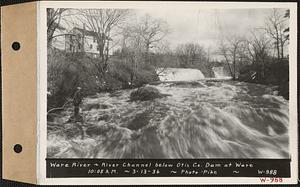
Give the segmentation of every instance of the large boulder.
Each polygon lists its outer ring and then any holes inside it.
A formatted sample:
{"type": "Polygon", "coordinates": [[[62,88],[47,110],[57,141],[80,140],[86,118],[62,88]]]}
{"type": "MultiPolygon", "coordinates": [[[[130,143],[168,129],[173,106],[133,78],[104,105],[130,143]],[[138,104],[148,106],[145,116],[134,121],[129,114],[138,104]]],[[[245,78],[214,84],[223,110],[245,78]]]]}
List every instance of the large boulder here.
{"type": "Polygon", "coordinates": [[[143,101],[152,100],[157,98],[161,98],[165,96],[167,96],[167,94],[164,94],[160,93],[158,89],[154,87],[150,86],[147,86],[139,88],[138,89],[132,92],[131,92],[130,96],[130,100],[133,101],[139,101],[137,100],[143,101]]]}

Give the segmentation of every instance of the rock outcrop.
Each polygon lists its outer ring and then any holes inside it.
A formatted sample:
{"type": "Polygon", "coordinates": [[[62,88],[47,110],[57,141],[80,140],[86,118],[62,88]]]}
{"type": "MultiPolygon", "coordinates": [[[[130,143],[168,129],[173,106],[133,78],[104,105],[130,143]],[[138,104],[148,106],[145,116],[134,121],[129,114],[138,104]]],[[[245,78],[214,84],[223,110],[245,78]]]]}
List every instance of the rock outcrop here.
{"type": "Polygon", "coordinates": [[[130,96],[130,100],[133,101],[143,101],[152,100],[157,98],[161,98],[167,96],[168,96],[168,94],[164,94],[160,93],[160,92],[157,88],[150,86],[147,86],[139,88],[138,89],[132,92],[131,92],[130,96]]]}

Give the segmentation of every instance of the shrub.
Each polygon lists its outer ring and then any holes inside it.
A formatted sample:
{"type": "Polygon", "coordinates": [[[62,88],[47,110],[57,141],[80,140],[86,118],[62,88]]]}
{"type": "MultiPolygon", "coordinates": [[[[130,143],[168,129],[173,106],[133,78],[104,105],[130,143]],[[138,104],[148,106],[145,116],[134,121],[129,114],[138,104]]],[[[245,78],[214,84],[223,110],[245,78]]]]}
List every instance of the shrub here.
{"type": "Polygon", "coordinates": [[[92,59],[81,53],[75,54],[70,54],[60,51],[56,50],[48,51],[48,61],[47,65],[48,69],[47,75],[48,83],[47,87],[48,95],[47,97],[48,101],[48,109],[61,106],[66,102],[67,98],[71,98],[77,87],[82,87],[83,95],[95,94],[98,90],[97,79],[99,78],[95,75],[92,64],[92,59]]]}
{"type": "Polygon", "coordinates": [[[156,73],[155,68],[150,65],[146,66],[146,65],[142,63],[138,64],[133,64],[129,61],[125,59],[117,58],[113,58],[110,63],[110,67],[109,74],[110,78],[114,79],[120,83],[117,84],[123,88],[127,88],[140,87],[151,82],[159,80],[158,76],[156,73]]]}
{"type": "Polygon", "coordinates": [[[81,87],[84,96],[93,95],[98,92],[105,91],[113,91],[125,88],[139,87],[148,83],[159,80],[156,74],[154,67],[150,66],[146,66],[142,63],[133,65],[126,57],[113,57],[108,61],[109,67],[107,72],[97,72],[95,64],[99,63],[98,59],[91,58],[83,53],[68,53],[53,49],[48,49],[48,83],[47,87],[48,95],[48,109],[62,106],[74,93],[77,87],[81,87]]]}
{"type": "Polygon", "coordinates": [[[262,84],[269,84],[278,86],[278,90],[280,95],[287,99],[289,98],[289,63],[287,60],[283,60],[279,61],[273,59],[273,61],[270,61],[264,64],[264,69],[261,64],[259,65],[249,65],[245,66],[240,70],[239,79],[241,81],[257,83],[262,84]],[[262,74],[263,69],[265,71],[264,73],[264,77],[260,76],[260,77],[256,75],[262,74]]]}

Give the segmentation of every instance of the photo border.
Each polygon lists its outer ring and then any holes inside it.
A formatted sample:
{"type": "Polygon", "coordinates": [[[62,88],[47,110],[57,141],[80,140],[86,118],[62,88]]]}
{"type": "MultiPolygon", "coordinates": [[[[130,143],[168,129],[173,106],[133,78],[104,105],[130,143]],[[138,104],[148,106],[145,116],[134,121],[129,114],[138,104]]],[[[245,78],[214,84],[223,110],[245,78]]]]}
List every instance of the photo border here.
{"type": "Polygon", "coordinates": [[[47,91],[47,65],[46,22],[46,8],[93,8],[97,7],[110,8],[133,8],[137,9],[141,8],[154,7],[161,8],[166,7],[175,9],[214,8],[231,9],[236,8],[290,8],[290,21],[289,68],[289,90],[289,119],[290,123],[289,130],[291,162],[291,178],[285,178],[282,184],[296,184],[298,176],[298,136],[297,89],[297,13],[297,2],[173,2],[165,2],[157,1],[153,2],[138,1],[140,2],[124,1],[107,1],[103,2],[87,1],[43,1],[38,3],[38,50],[38,83],[38,133],[38,159],[37,168],[38,184],[69,184],[78,185],[82,184],[115,185],[156,184],[208,184],[262,184],[258,178],[236,177],[159,177],[117,178],[83,178],[61,179],[46,178],[46,166],[45,162],[46,154],[47,137],[46,132],[47,125],[46,121],[47,91]]]}

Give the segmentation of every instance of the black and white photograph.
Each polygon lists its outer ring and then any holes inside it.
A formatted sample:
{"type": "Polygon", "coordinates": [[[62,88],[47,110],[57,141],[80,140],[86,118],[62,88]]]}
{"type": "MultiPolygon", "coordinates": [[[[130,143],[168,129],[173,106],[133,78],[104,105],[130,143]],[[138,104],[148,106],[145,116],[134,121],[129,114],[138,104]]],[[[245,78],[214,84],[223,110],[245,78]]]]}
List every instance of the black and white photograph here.
{"type": "Polygon", "coordinates": [[[233,8],[179,9],[163,8],[159,9],[143,8],[124,9],[120,8],[103,8],[95,6],[94,8],[47,8],[47,158],[136,159],[212,159],[216,158],[235,159],[290,159],[289,78],[290,8],[233,8]]]}

